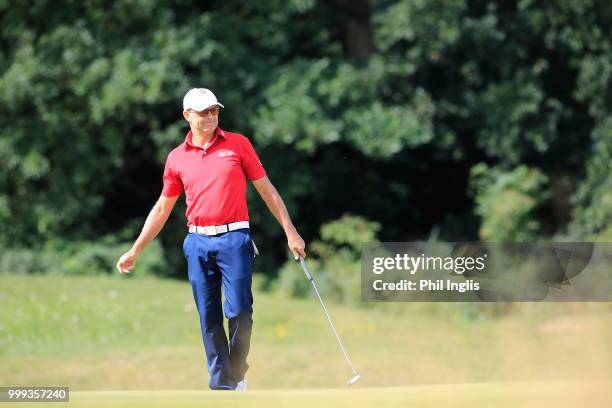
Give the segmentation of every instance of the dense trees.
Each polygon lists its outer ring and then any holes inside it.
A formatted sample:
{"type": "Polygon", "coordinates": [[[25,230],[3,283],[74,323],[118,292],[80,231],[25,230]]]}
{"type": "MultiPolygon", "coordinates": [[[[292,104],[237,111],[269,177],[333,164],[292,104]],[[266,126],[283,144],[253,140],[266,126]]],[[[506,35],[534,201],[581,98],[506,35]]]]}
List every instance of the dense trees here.
{"type": "MultiPolygon", "coordinates": [[[[160,190],[162,164],[169,149],[182,141],[187,126],[180,115],[181,97],[191,85],[213,88],[225,105],[221,126],[250,136],[306,239],[316,239],[321,225],[350,212],[381,224],[379,238],[387,240],[417,239],[433,235],[442,239],[495,239],[537,239],[562,234],[584,239],[612,238],[612,127],[610,78],[612,74],[612,6],[609,2],[584,0],[536,1],[379,0],[373,1],[262,0],[257,2],[119,1],[0,2],[0,244],[4,247],[38,247],[64,241],[95,241],[101,236],[116,244],[133,238],[160,190]]],[[[285,254],[283,236],[261,201],[250,200],[255,235],[265,253],[260,268],[272,273],[285,254]]],[[[167,257],[177,266],[181,256],[178,243],[184,233],[184,219],[179,208],[163,236],[167,257]]]]}

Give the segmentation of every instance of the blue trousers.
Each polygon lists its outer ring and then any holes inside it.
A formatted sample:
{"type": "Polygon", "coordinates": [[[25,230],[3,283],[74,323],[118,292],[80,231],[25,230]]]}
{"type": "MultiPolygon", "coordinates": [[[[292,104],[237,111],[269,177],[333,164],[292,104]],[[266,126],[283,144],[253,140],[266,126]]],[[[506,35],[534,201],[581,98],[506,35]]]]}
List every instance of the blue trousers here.
{"type": "Polygon", "coordinates": [[[183,243],[183,249],[188,265],[188,274],[200,320],[200,324],[210,378],[209,387],[213,389],[232,390],[236,388],[237,383],[243,379],[248,367],[246,360],[249,351],[252,326],[252,308],[253,300],[251,288],[254,257],[254,250],[249,229],[241,229],[214,236],[209,236],[193,233],[188,234],[183,243]],[[223,323],[223,311],[228,321],[229,340],[226,335],[223,323]],[[222,288],[225,298],[222,311],[221,292],[222,288]]]}

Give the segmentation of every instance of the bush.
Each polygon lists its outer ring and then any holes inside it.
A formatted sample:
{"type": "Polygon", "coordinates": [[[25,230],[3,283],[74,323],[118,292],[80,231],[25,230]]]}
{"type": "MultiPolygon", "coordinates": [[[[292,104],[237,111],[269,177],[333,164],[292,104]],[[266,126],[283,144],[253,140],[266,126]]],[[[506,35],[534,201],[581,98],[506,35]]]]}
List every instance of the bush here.
{"type": "MultiPolygon", "coordinates": [[[[95,242],[85,241],[70,242],[60,241],[50,242],[41,249],[17,248],[5,248],[0,255],[0,272],[7,273],[52,273],[70,275],[87,275],[110,274],[118,273],[115,266],[120,255],[130,248],[130,243],[118,243],[111,237],[104,237],[95,242]]],[[[163,249],[158,241],[153,241],[142,254],[138,261],[137,266],[129,276],[166,275],[168,267],[165,261],[163,249]]]]}
{"type": "Polygon", "coordinates": [[[490,168],[485,163],[480,163],[472,168],[470,176],[470,187],[475,195],[476,207],[476,213],[481,217],[482,221],[479,233],[481,240],[499,242],[523,242],[536,240],[541,229],[541,225],[535,213],[548,199],[549,195],[547,178],[540,170],[522,165],[510,171],[505,171],[498,168],[490,168]]]}
{"type": "MultiPolygon", "coordinates": [[[[121,255],[130,248],[131,244],[127,243],[115,244],[107,244],[86,242],[76,244],[70,255],[66,257],[62,265],[62,273],[69,275],[86,275],[109,274],[117,273],[116,266],[116,262],[121,255]]],[[[167,267],[164,261],[163,250],[159,242],[153,241],[143,252],[140,257],[134,270],[129,276],[162,275],[166,272],[167,267]]]]}
{"type": "Polygon", "coordinates": [[[611,170],[612,154],[612,116],[606,119],[593,133],[594,140],[591,157],[587,163],[587,174],[585,179],[580,185],[575,200],[574,218],[570,230],[573,236],[583,239],[595,239],[601,241],[612,241],[612,174],[611,170]]]}
{"type": "Polygon", "coordinates": [[[62,255],[57,252],[35,250],[24,248],[4,248],[0,255],[0,273],[14,273],[18,274],[37,273],[42,273],[61,270],[62,260],[62,255]]]}
{"type": "MultiPolygon", "coordinates": [[[[361,273],[360,260],[362,242],[376,242],[376,234],[380,229],[380,225],[357,216],[345,215],[339,219],[323,225],[320,231],[321,240],[315,241],[309,246],[308,266],[323,297],[343,303],[358,304],[361,299],[361,273]]],[[[295,261],[289,260],[281,268],[278,279],[274,286],[276,290],[292,297],[298,297],[315,296],[310,283],[295,261]]]]}

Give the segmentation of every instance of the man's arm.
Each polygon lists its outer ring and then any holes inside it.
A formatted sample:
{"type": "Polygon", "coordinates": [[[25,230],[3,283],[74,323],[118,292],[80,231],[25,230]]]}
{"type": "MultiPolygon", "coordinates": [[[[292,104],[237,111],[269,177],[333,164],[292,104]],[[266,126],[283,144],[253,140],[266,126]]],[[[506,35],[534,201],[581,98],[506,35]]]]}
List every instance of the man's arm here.
{"type": "Polygon", "coordinates": [[[299,256],[305,257],[305,245],[304,241],[298,233],[292,222],[285,205],[281,197],[266,175],[258,180],[253,181],[253,184],[271,212],[282,227],[287,237],[289,247],[295,259],[298,259],[299,256]]]}
{"type": "Polygon", "coordinates": [[[158,200],[150,212],[138,237],[131,249],[121,256],[117,264],[117,268],[120,273],[128,273],[133,269],[140,254],[149,243],[154,239],[164,226],[179,196],[171,197],[167,197],[162,195],[158,200]]]}

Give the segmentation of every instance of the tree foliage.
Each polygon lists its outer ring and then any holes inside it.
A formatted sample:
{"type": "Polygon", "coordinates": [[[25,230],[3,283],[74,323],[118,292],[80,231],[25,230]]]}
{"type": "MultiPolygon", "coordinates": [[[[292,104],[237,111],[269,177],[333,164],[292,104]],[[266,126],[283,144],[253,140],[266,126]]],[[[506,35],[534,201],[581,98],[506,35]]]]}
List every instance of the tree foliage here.
{"type": "MultiPolygon", "coordinates": [[[[125,241],[133,239],[160,190],[162,166],[168,151],[181,142],[187,129],[180,112],[183,93],[193,85],[213,88],[227,108],[221,115],[222,127],[249,135],[307,241],[319,237],[319,226],[348,212],[380,223],[382,240],[418,239],[434,232],[442,239],[475,239],[490,218],[470,194],[469,179],[473,167],[485,162],[500,177],[523,174],[553,186],[566,183],[565,193],[533,198],[554,210],[553,217],[534,216],[540,226],[529,233],[530,239],[567,231],[578,237],[589,237],[609,229],[612,218],[610,199],[612,34],[612,4],[603,1],[561,0],[555,2],[468,0],[371,0],[349,1],[279,0],[210,2],[137,0],[62,2],[43,0],[0,4],[0,245],[36,248],[51,240],[88,241],[110,233],[125,241]]],[[[255,236],[263,250],[261,267],[272,274],[285,255],[284,236],[260,201],[251,196],[251,212],[255,236]]],[[[182,273],[179,243],[185,229],[180,207],[162,236],[174,274],[182,273]]],[[[493,228],[491,239],[515,239],[514,234],[493,228]]],[[[489,197],[496,188],[487,186],[480,194],[489,197]]]]}

